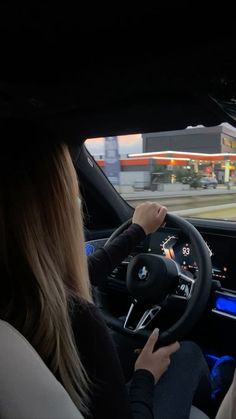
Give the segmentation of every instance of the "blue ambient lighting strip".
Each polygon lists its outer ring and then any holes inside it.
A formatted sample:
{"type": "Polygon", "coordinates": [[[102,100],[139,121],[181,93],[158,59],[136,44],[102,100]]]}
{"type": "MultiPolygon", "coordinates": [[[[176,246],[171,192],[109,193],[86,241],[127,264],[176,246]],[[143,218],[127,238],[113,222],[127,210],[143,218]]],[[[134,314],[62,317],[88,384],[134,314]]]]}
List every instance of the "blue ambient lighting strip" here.
{"type": "Polygon", "coordinates": [[[216,295],[215,300],[215,310],[216,310],[236,316],[236,294],[235,297],[226,295],[216,295]]]}

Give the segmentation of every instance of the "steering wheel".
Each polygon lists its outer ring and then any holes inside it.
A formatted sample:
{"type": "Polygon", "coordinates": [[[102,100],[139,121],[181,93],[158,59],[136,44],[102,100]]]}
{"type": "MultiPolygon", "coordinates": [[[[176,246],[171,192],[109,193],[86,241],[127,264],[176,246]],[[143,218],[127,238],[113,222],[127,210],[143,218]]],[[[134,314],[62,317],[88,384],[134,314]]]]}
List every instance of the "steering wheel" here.
{"type": "MultiPolygon", "coordinates": [[[[124,334],[130,334],[139,339],[147,338],[151,332],[146,328],[152,320],[157,317],[162,308],[168,309],[168,299],[176,299],[184,301],[186,306],[184,312],[178,320],[170,327],[167,330],[161,331],[158,341],[158,345],[166,345],[176,340],[182,339],[187,332],[191,330],[194,325],[200,317],[206,307],[210,295],[212,280],[212,268],[210,255],[206,243],[196,228],[190,223],[177,215],[167,214],[165,220],[167,224],[179,229],[189,240],[196,258],[197,269],[195,278],[188,276],[186,271],[181,270],[180,266],[173,260],[166,257],[148,253],[141,253],[133,257],[128,265],[126,283],[128,290],[133,297],[133,301],[129,309],[125,320],[118,319],[113,316],[105,305],[102,309],[107,324],[112,328],[124,334]],[[140,307],[142,307],[142,311],[140,315],[140,307]]],[[[107,246],[132,223],[131,218],[116,229],[105,244],[107,246]]]]}

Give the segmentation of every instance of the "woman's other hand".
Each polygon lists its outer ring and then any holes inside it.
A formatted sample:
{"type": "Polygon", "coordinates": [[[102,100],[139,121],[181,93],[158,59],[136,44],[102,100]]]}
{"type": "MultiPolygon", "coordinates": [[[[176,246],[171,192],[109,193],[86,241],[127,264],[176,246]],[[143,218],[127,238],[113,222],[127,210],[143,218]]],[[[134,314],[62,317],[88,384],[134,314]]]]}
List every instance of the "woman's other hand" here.
{"type": "Polygon", "coordinates": [[[159,333],[159,329],[154,329],[154,330],[147,341],[136,361],[134,370],[143,369],[150,371],[154,377],[155,383],[159,380],[163,373],[167,370],[169,366],[171,361],[170,356],[180,348],[179,342],[175,342],[167,346],[164,346],[155,351],[154,350],[155,345],[158,339],[159,333]]]}
{"type": "Polygon", "coordinates": [[[148,201],[141,204],[136,207],[133,215],[132,222],[137,224],[141,226],[147,235],[152,233],[156,231],[164,222],[165,217],[167,212],[167,208],[157,203],[148,201]]]}

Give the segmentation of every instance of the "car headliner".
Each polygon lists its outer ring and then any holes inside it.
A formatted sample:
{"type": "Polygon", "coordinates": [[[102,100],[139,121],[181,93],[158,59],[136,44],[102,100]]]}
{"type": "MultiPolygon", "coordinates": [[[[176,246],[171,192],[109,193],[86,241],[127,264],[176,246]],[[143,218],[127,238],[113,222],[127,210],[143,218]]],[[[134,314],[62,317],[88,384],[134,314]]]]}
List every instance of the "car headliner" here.
{"type": "Polygon", "coordinates": [[[75,6],[46,3],[35,1],[30,5],[13,5],[9,2],[0,6],[0,13],[2,37],[5,41],[2,50],[0,76],[0,106],[1,116],[19,116],[48,117],[52,119],[55,129],[73,139],[137,132],[146,132],[179,129],[200,124],[212,127],[226,121],[236,127],[236,68],[235,29],[231,24],[229,10],[226,23],[219,13],[198,8],[164,7],[139,6],[109,10],[99,5],[88,6],[86,10],[77,10],[75,6]]]}

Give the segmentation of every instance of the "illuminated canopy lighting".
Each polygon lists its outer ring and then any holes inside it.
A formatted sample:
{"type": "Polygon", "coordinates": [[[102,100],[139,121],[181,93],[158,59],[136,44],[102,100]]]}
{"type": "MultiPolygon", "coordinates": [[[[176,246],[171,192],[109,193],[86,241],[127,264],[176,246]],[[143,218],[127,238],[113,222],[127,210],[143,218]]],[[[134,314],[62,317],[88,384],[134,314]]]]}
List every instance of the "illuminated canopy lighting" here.
{"type": "Polygon", "coordinates": [[[173,157],[175,158],[171,157],[167,157],[167,156],[165,157],[152,157],[153,160],[166,160],[177,161],[175,160],[180,161],[189,161],[192,159],[188,158],[183,158],[173,157]]]}
{"type": "Polygon", "coordinates": [[[160,152],[154,152],[136,153],[132,153],[127,155],[130,157],[149,157],[161,155],[168,155],[169,158],[174,158],[169,155],[177,154],[181,155],[194,156],[213,157],[236,157],[236,153],[200,153],[190,152],[170,151],[162,151],[160,152]]]}

